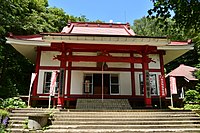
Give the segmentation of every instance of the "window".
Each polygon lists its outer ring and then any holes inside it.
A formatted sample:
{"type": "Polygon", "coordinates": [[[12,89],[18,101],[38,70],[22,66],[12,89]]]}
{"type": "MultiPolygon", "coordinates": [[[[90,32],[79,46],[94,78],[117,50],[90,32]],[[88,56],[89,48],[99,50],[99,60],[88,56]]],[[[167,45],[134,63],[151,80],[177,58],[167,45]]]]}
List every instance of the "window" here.
{"type": "MultiPolygon", "coordinates": [[[[49,93],[50,89],[51,79],[52,72],[44,72],[44,80],[43,89],[43,93],[49,93]]],[[[59,72],[56,79],[56,82],[55,93],[58,93],[59,79],[59,72]]]]}
{"type": "MultiPolygon", "coordinates": [[[[102,87],[102,74],[92,74],[86,73],[85,75],[84,73],[83,84],[83,93],[97,94],[101,94],[102,92],[101,93],[102,87]]],[[[117,74],[104,74],[104,93],[107,94],[111,94],[116,95],[114,94],[119,94],[119,75],[117,74]]]]}
{"type": "MultiPolygon", "coordinates": [[[[150,75],[149,79],[151,92],[151,95],[158,95],[157,88],[157,83],[156,74],[150,74],[149,77],[150,75]]],[[[139,74],[140,89],[140,93],[141,95],[144,94],[143,81],[143,74],[139,74]]]]}
{"type": "Polygon", "coordinates": [[[118,74],[111,74],[110,77],[110,90],[111,94],[119,94],[119,79],[118,74]]]}
{"type": "Polygon", "coordinates": [[[92,93],[93,87],[93,74],[86,74],[84,76],[84,80],[83,87],[84,89],[83,88],[84,93],[92,93]]]}

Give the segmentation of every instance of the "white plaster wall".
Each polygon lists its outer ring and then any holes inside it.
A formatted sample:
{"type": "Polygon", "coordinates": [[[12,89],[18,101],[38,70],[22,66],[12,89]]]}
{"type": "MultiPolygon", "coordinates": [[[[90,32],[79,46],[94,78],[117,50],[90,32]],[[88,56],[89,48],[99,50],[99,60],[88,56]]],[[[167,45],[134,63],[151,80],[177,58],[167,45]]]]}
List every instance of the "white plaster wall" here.
{"type": "Polygon", "coordinates": [[[134,68],[137,68],[142,69],[142,64],[140,63],[134,63],[134,68]]]}
{"type": "MultiPolygon", "coordinates": [[[[159,54],[149,54],[148,56],[150,59],[151,57],[153,61],[156,61],[154,62],[150,62],[149,65],[149,69],[160,69],[160,59],[159,54]]],[[[140,63],[134,63],[134,68],[137,68],[142,69],[142,64],[140,63]]],[[[134,54],[135,57],[140,57],[142,56],[138,54],[134,54]]]]}
{"type": "Polygon", "coordinates": [[[149,58],[153,58],[151,59],[154,61],[156,62],[151,62],[149,64],[149,68],[152,69],[160,69],[160,59],[159,54],[151,54],[150,53],[149,58]]]}
{"type": "Polygon", "coordinates": [[[110,62],[105,63],[109,66],[107,67],[116,68],[130,68],[130,63],[120,63],[116,62],[118,63],[110,62]]]}
{"type": "MultiPolygon", "coordinates": [[[[97,52],[73,52],[73,55],[86,56],[97,56],[98,55],[97,52]]],[[[130,57],[130,54],[128,53],[108,53],[111,55],[117,57],[130,57]]]]}
{"type": "MultiPolygon", "coordinates": [[[[39,74],[38,77],[39,75],[38,79],[37,92],[38,94],[42,94],[43,93],[43,89],[44,75],[44,70],[39,70],[39,74]]],[[[49,72],[48,70],[47,72],[49,72]]]]}
{"type": "MultiPolygon", "coordinates": [[[[37,92],[39,94],[43,94],[43,90],[44,78],[44,73],[47,72],[51,72],[55,70],[39,70],[39,74],[38,77],[39,75],[38,79],[37,92]]],[[[65,90],[65,95],[67,92],[66,93],[67,89],[66,91],[67,86],[66,88],[67,84],[67,76],[68,72],[66,70],[66,74],[65,85],[66,83],[65,90]]]]}
{"type": "MultiPolygon", "coordinates": [[[[97,65],[97,63],[95,62],[72,62],[72,66],[75,67],[87,67],[85,66],[90,67],[96,67],[97,65]]],[[[119,62],[115,63],[111,62],[107,62],[108,67],[115,68],[130,68],[130,63],[117,63],[119,62]]]]}
{"type": "Polygon", "coordinates": [[[96,62],[72,62],[72,66],[75,67],[87,67],[85,66],[90,67],[96,67],[96,62]]]}
{"type": "Polygon", "coordinates": [[[83,83],[83,71],[72,71],[71,76],[71,91],[70,89],[72,95],[73,94],[82,94],[83,92],[83,87],[82,89],[83,83]]]}
{"type": "Polygon", "coordinates": [[[71,54],[75,55],[84,56],[97,56],[97,53],[95,52],[74,52],[71,54]]]}
{"type": "Polygon", "coordinates": [[[122,72],[119,74],[119,78],[120,82],[119,81],[120,87],[120,95],[132,95],[131,79],[131,73],[129,72],[122,72]]]}
{"type": "Polygon", "coordinates": [[[140,54],[133,54],[134,57],[142,57],[142,55],[140,54]]]}
{"type": "MultiPolygon", "coordinates": [[[[142,68],[142,64],[140,63],[134,63],[134,68],[138,68],[141,69],[142,68]]],[[[143,56],[139,54],[135,54],[132,56],[137,57],[141,57],[143,56]]]]}
{"type": "MultiPolygon", "coordinates": [[[[140,87],[139,74],[142,74],[142,72],[135,72],[135,93],[136,95],[140,95],[140,87]]],[[[148,74],[156,74],[157,87],[157,91],[159,95],[159,75],[161,75],[161,73],[159,72],[151,72],[148,74]]]]}
{"type": "Polygon", "coordinates": [[[130,57],[130,54],[128,53],[111,53],[109,54],[115,57],[130,57]]]}
{"type": "Polygon", "coordinates": [[[54,56],[62,54],[60,52],[46,51],[42,51],[41,53],[41,57],[40,66],[60,66],[60,61],[56,60],[53,60],[54,56]]]}

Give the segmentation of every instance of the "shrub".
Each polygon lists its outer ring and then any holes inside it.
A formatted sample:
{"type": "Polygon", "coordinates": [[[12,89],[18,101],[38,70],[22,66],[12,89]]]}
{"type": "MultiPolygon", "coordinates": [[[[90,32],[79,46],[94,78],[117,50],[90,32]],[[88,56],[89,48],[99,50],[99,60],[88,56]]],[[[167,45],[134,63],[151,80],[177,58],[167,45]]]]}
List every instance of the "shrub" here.
{"type": "Polygon", "coordinates": [[[185,110],[200,109],[200,105],[198,104],[185,104],[184,107],[185,110]]]}
{"type": "Polygon", "coordinates": [[[9,112],[5,110],[0,109],[0,116],[5,117],[9,115],[9,112]]]}
{"type": "Polygon", "coordinates": [[[0,133],[7,133],[5,126],[4,127],[1,123],[0,125],[0,133]]]}
{"type": "Polygon", "coordinates": [[[4,101],[1,97],[0,100],[0,109],[3,108],[4,101]]]}
{"type": "Polygon", "coordinates": [[[187,103],[199,103],[200,101],[200,96],[199,92],[198,92],[195,90],[188,90],[185,95],[184,102],[187,103]]]}
{"type": "Polygon", "coordinates": [[[0,133],[7,133],[6,129],[6,125],[4,124],[4,120],[7,116],[8,118],[9,112],[8,111],[1,109],[0,110],[0,115],[1,119],[0,126],[0,133]]]}
{"type": "Polygon", "coordinates": [[[7,108],[5,109],[14,108],[26,108],[27,107],[26,103],[22,101],[23,100],[18,97],[14,97],[12,98],[8,98],[3,101],[2,105],[0,105],[1,108],[7,108]]]}

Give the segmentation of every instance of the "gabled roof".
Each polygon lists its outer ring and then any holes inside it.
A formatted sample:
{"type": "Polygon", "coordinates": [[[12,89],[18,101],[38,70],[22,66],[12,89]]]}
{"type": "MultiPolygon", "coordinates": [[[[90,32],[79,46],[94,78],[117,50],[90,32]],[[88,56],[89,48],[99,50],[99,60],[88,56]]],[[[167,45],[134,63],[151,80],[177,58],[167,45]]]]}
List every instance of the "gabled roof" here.
{"type": "Polygon", "coordinates": [[[189,80],[199,80],[194,76],[194,72],[199,69],[197,69],[197,68],[184,65],[185,64],[181,64],[181,65],[172,71],[168,74],[167,73],[166,77],[170,76],[179,77],[184,77],[189,80]]]}
{"type": "Polygon", "coordinates": [[[131,28],[129,23],[125,24],[121,24],[107,23],[99,23],[81,22],[75,22],[73,23],[68,23],[68,25],[64,27],[61,33],[70,34],[79,34],[84,35],[82,34],[93,35],[121,35],[130,36],[134,36],[135,34],[131,28]]]}
{"type": "Polygon", "coordinates": [[[34,62],[36,57],[36,47],[41,46],[50,47],[52,43],[83,44],[88,44],[109,45],[113,45],[142,46],[156,46],[158,51],[159,50],[165,51],[165,54],[163,56],[164,64],[166,64],[178,57],[182,55],[188,51],[193,49],[193,45],[191,41],[189,42],[172,42],[166,37],[158,37],[142,36],[136,35],[132,29],[131,29],[129,24],[103,23],[78,22],[69,23],[65,26],[61,32],[55,33],[42,33],[39,35],[20,36],[16,36],[11,34],[7,39],[7,43],[9,43],[17,50],[25,56],[30,59],[34,62]]]}

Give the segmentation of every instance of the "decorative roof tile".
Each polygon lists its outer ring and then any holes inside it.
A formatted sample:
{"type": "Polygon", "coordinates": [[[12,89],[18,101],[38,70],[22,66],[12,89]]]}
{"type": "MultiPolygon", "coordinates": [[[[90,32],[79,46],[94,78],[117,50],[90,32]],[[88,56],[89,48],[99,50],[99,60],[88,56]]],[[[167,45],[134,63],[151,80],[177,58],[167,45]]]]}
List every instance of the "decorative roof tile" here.
{"type": "Polygon", "coordinates": [[[61,33],[72,34],[80,34],[97,35],[118,35],[133,36],[135,35],[134,31],[131,29],[129,24],[121,24],[105,23],[91,23],[83,22],[79,22],[77,23],[71,23],[64,27],[61,33]]]}

